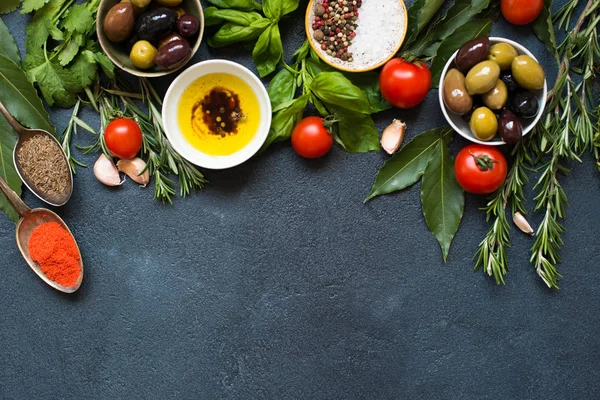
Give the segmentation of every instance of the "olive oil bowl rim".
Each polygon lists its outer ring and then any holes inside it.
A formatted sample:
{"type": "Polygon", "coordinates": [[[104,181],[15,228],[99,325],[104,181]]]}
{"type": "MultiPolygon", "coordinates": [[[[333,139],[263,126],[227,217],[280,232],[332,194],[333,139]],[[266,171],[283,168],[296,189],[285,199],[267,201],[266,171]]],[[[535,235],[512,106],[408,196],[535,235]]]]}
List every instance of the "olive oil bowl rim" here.
{"type": "MultiPolygon", "coordinates": [[[[191,61],[199,49],[202,42],[205,26],[203,8],[200,0],[183,0],[182,4],[187,3],[193,4],[197,9],[200,25],[194,44],[190,43],[191,50],[189,55],[184,61],[174,68],[159,71],[153,70],[147,71],[124,65],[115,55],[112,47],[119,46],[125,46],[125,43],[111,43],[104,32],[104,20],[111,7],[121,2],[120,0],[101,0],[98,9],[96,21],[96,30],[98,41],[103,52],[112,62],[116,66],[120,69],[132,75],[139,77],[162,77],[174,73],[182,68],[191,61]]],[[[127,51],[118,51],[128,57],[127,51]]],[[[186,12],[190,11],[186,8],[186,12]]]]}
{"type": "Polygon", "coordinates": [[[240,64],[232,61],[220,59],[212,59],[199,62],[190,66],[179,75],[170,85],[164,97],[162,111],[164,131],[174,150],[188,161],[200,167],[215,170],[228,169],[239,165],[248,160],[258,152],[268,137],[272,116],[272,110],[267,91],[263,83],[251,70],[240,64]],[[230,155],[210,155],[195,148],[185,137],[181,129],[177,116],[180,101],[185,90],[198,79],[213,73],[230,74],[246,82],[255,95],[258,102],[260,119],[258,128],[251,141],[240,150],[230,155]]]}
{"type": "MultiPolygon", "coordinates": [[[[441,109],[446,120],[456,132],[466,139],[472,142],[484,145],[493,146],[499,146],[507,144],[501,139],[493,139],[490,141],[483,141],[475,138],[470,130],[468,124],[462,127],[456,124],[455,120],[462,120],[462,116],[451,112],[444,103],[443,94],[443,83],[450,66],[454,62],[459,50],[456,50],[448,60],[441,74],[438,89],[438,96],[441,109]]],[[[523,124],[523,137],[529,133],[537,124],[541,118],[545,108],[547,93],[547,80],[544,76],[544,85],[542,89],[532,91],[538,100],[539,106],[538,112],[534,118],[529,120],[527,124],[523,124]]],[[[512,45],[517,51],[519,55],[527,55],[539,62],[532,52],[524,46],[512,40],[501,37],[489,36],[490,45],[501,43],[506,43],[512,45]]]]}

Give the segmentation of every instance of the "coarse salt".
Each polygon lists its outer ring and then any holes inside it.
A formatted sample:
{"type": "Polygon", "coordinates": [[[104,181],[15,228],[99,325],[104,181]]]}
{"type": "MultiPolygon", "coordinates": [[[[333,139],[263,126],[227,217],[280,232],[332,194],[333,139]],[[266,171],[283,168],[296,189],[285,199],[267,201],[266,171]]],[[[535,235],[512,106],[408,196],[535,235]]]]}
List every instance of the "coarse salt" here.
{"type": "MultiPolygon", "coordinates": [[[[401,0],[363,0],[357,20],[356,36],[348,47],[348,52],[352,53],[353,62],[346,61],[329,55],[323,50],[313,37],[313,30],[311,26],[309,40],[311,40],[322,58],[336,66],[352,70],[361,70],[372,69],[385,61],[396,52],[405,35],[407,21],[406,10],[401,0]]],[[[314,19],[314,7],[322,4],[321,0],[316,0],[309,14],[310,27],[314,19]]]]}

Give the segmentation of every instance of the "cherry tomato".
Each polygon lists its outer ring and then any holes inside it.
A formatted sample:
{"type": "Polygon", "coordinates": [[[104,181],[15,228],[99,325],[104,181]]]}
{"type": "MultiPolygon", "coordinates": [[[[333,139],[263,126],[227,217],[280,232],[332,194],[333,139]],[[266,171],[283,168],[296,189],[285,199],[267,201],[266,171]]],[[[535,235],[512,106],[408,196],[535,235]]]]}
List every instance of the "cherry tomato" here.
{"type": "Polygon", "coordinates": [[[501,10],[505,19],[511,23],[517,25],[524,25],[533,22],[540,14],[543,8],[543,0],[501,0],[501,10]]]}
{"type": "Polygon", "coordinates": [[[104,132],[104,140],[109,151],[117,158],[127,159],[135,157],[142,147],[142,132],[138,124],[131,119],[125,118],[120,118],[109,123],[104,132]]]}
{"type": "Polygon", "coordinates": [[[488,194],[493,192],[499,188],[505,180],[507,173],[507,163],[505,158],[501,152],[494,147],[477,144],[473,144],[465,147],[459,152],[456,158],[454,167],[456,179],[465,191],[477,194],[488,194]]]}
{"type": "Polygon", "coordinates": [[[324,125],[324,121],[321,117],[311,116],[303,119],[294,127],[291,138],[292,146],[297,153],[303,157],[308,158],[317,158],[325,155],[331,148],[333,144],[333,137],[324,125]]]}
{"type": "Polygon", "coordinates": [[[379,77],[380,90],[384,98],[392,105],[399,108],[411,108],[422,102],[426,96],[431,86],[431,74],[427,65],[419,61],[415,63],[406,61],[401,58],[392,58],[383,68],[379,77]]]}

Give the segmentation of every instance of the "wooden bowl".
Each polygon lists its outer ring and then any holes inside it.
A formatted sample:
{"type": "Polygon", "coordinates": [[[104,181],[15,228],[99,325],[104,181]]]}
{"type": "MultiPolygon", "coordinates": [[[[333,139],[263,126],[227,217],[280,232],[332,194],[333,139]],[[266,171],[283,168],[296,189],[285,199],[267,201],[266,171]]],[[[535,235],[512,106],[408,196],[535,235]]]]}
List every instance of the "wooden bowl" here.
{"type": "Polygon", "coordinates": [[[135,76],[142,77],[158,77],[170,74],[178,70],[190,61],[197,51],[201,43],[204,29],[204,18],[203,11],[200,0],[183,0],[180,6],[189,14],[195,16],[200,21],[200,28],[194,43],[190,42],[191,51],[189,57],[177,67],[172,69],[166,70],[156,66],[147,70],[142,70],[135,67],[129,57],[129,52],[127,49],[127,41],[120,43],[114,43],[109,40],[104,32],[104,20],[109,10],[115,5],[121,2],[120,0],[102,0],[98,9],[96,24],[97,35],[101,46],[104,52],[117,67],[135,76]]]}
{"type": "MultiPolygon", "coordinates": [[[[380,7],[383,1],[397,2],[399,5],[398,17],[402,20],[399,23],[399,31],[392,49],[370,64],[363,67],[353,66],[356,60],[352,62],[342,61],[326,54],[321,48],[319,43],[314,39],[313,34],[312,22],[314,19],[314,4],[321,4],[322,0],[310,0],[306,10],[305,21],[305,30],[310,45],[317,55],[327,64],[339,70],[347,72],[363,72],[373,70],[382,66],[395,56],[401,48],[406,36],[408,24],[408,15],[404,0],[379,0],[373,1],[369,0],[365,0],[359,11],[358,25],[360,30],[361,14],[363,16],[367,7],[380,7]]],[[[382,37],[392,37],[387,30],[390,27],[386,25],[379,29],[375,29],[363,32],[358,32],[362,35],[369,35],[369,41],[375,41],[382,37]],[[383,36],[381,33],[383,29],[383,36]]]]}

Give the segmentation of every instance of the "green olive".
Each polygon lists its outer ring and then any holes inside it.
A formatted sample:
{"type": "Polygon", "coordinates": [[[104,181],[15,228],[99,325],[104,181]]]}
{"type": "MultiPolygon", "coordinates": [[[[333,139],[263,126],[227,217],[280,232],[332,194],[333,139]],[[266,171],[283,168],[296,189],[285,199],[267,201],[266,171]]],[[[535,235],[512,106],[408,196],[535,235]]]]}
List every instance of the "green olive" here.
{"type": "Polygon", "coordinates": [[[538,62],[531,57],[526,55],[521,55],[516,57],[515,57],[512,63],[512,74],[517,83],[527,90],[534,90],[543,88],[545,79],[544,71],[538,62]]]}
{"type": "Polygon", "coordinates": [[[171,7],[175,7],[180,5],[182,2],[182,0],[155,0],[155,4],[156,3],[161,6],[171,7]]]}
{"type": "Polygon", "coordinates": [[[472,68],[468,73],[466,77],[466,87],[470,95],[481,94],[486,93],[494,87],[500,75],[500,68],[496,62],[487,60],[479,63],[472,68]]]}
{"type": "Polygon", "coordinates": [[[507,43],[497,43],[491,47],[489,56],[489,60],[494,61],[498,64],[501,70],[506,70],[510,68],[512,63],[513,59],[518,56],[516,49],[511,45],[507,43]]]}
{"type": "Polygon", "coordinates": [[[443,97],[446,107],[451,111],[457,114],[462,115],[468,112],[472,109],[473,101],[472,96],[468,94],[465,85],[465,76],[457,69],[453,68],[446,73],[443,84],[443,97]]]}
{"type": "Polygon", "coordinates": [[[470,120],[470,127],[471,131],[476,138],[483,141],[489,141],[496,135],[498,128],[498,122],[496,117],[492,111],[486,107],[478,107],[473,113],[470,120]]]}
{"type": "Polygon", "coordinates": [[[135,43],[132,49],[130,54],[130,58],[134,66],[140,69],[149,69],[155,65],[155,57],[157,53],[157,49],[149,42],[144,40],[142,40],[135,43]]]}
{"type": "Polygon", "coordinates": [[[152,0],[130,0],[131,3],[136,7],[141,9],[144,8],[150,4],[152,0]]]}
{"type": "Polygon", "coordinates": [[[491,90],[487,92],[482,95],[482,100],[485,105],[492,110],[499,110],[504,107],[507,101],[508,97],[508,92],[507,88],[505,84],[502,80],[498,79],[495,85],[491,90]]]}

